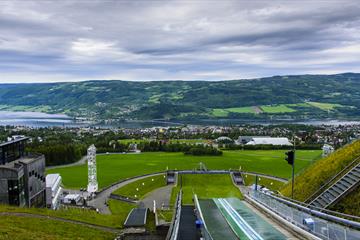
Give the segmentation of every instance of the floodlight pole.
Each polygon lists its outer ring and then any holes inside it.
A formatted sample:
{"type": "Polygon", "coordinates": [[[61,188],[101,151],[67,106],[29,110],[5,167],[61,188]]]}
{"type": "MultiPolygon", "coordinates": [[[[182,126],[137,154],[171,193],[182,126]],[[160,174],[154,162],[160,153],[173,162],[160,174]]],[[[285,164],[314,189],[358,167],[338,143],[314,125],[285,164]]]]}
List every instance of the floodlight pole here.
{"type": "Polygon", "coordinates": [[[292,192],[291,194],[293,200],[294,198],[294,177],[295,161],[295,136],[293,136],[293,143],[294,159],[292,165],[292,192]]]}

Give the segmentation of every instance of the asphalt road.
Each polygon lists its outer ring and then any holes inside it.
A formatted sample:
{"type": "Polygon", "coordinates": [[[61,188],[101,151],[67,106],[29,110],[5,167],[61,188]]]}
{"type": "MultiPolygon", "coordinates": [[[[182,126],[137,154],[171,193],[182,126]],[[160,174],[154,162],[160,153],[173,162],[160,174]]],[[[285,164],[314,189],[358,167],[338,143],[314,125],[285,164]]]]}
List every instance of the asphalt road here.
{"type": "MultiPolygon", "coordinates": [[[[162,173],[157,173],[149,175],[143,176],[142,176],[124,181],[114,185],[104,190],[97,194],[95,198],[89,201],[88,200],[88,205],[94,207],[98,209],[100,213],[107,214],[111,214],[109,207],[105,204],[106,202],[109,198],[110,194],[119,188],[124,186],[132,182],[149,177],[164,174],[162,173]]],[[[70,192],[74,192],[74,190],[69,190],[70,192]]]]}
{"type": "Polygon", "coordinates": [[[150,209],[153,210],[154,202],[153,202],[155,199],[156,203],[156,207],[157,209],[161,209],[163,207],[161,206],[168,207],[170,203],[171,191],[174,185],[169,185],[157,189],[147,194],[140,203],[141,205],[142,206],[150,209]]]}

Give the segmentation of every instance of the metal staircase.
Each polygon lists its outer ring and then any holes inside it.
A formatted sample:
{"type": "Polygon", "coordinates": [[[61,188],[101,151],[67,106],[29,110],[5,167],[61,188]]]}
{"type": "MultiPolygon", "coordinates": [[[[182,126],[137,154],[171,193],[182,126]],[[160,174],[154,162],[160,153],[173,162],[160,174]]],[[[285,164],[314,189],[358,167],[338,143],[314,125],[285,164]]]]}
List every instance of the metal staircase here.
{"type": "Polygon", "coordinates": [[[326,208],[333,204],[339,200],[344,196],[353,190],[360,182],[360,163],[358,163],[358,164],[345,174],[338,180],[332,185],[324,191],[312,201],[311,201],[309,205],[314,207],[321,208],[326,208]]]}

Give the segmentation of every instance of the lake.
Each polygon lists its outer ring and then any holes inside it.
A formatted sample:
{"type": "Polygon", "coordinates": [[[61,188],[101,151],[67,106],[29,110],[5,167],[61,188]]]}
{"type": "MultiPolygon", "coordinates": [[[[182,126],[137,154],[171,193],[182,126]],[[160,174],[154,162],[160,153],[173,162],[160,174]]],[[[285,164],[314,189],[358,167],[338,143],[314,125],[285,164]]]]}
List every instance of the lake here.
{"type": "Polygon", "coordinates": [[[4,126],[8,125],[15,126],[29,126],[33,127],[60,126],[66,126],[73,127],[79,125],[71,118],[63,114],[51,114],[36,112],[20,112],[4,111],[0,111],[0,125],[4,126]]]}
{"type": "Polygon", "coordinates": [[[9,125],[14,126],[43,127],[52,127],[56,126],[61,127],[76,127],[97,126],[105,128],[112,128],[116,127],[123,128],[145,128],[157,126],[165,127],[170,126],[178,126],[183,124],[206,125],[213,125],[228,126],[238,124],[257,124],[262,125],[281,124],[285,123],[290,124],[321,125],[331,125],[335,126],[340,125],[360,125],[360,121],[327,120],[311,120],[298,122],[294,121],[257,121],[233,119],[213,120],[198,120],[200,121],[182,123],[176,122],[169,122],[157,120],[149,121],[124,121],[116,123],[104,124],[97,124],[86,121],[76,121],[75,119],[63,114],[51,114],[36,112],[22,112],[4,111],[0,111],[0,126],[4,126],[9,125]]]}

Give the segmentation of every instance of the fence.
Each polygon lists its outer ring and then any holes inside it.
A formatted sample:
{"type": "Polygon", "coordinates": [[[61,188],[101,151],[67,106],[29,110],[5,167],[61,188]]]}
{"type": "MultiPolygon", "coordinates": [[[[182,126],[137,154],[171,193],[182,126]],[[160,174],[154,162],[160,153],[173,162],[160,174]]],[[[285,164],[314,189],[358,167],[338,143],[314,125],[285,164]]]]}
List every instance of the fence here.
{"type": "Polygon", "coordinates": [[[180,223],[181,212],[182,196],[182,190],[180,190],[179,194],[178,194],[175,206],[174,215],[173,214],[172,224],[171,224],[167,235],[166,240],[177,240],[179,227],[180,223]]]}
{"type": "Polygon", "coordinates": [[[309,232],[322,239],[331,240],[356,240],[360,239],[360,223],[340,218],[307,208],[300,205],[275,196],[259,191],[251,191],[250,197],[283,218],[295,225],[309,232]]]}

